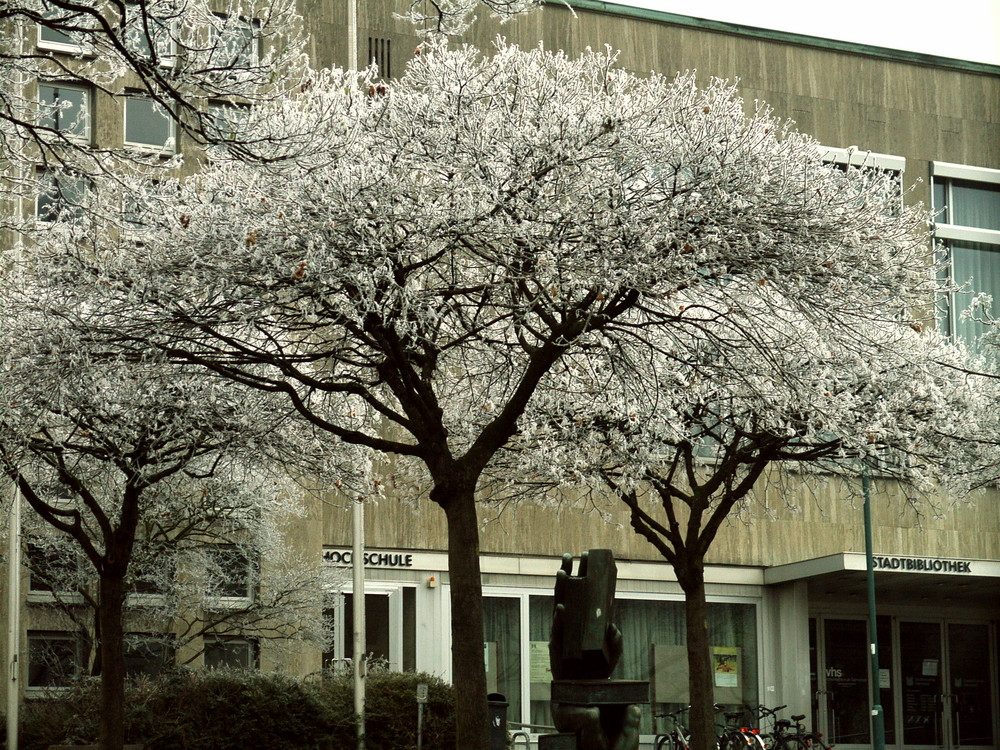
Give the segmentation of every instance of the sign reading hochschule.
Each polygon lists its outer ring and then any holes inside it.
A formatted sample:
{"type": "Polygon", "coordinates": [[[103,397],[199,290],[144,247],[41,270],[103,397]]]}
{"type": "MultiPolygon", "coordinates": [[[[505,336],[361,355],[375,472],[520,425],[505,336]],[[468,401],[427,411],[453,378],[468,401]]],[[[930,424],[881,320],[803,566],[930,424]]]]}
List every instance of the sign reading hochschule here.
{"type": "MultiPolygon", "coordinates": [[[[369,550],[364,553],[364,563],[366,567],[407,568],[414,568],[414,555],[411,553],[369,550]]],[[[333,565],[348,566],[352,564],[354,554],[349,550],[338,550],[328,549],[323,552],[323,561],[333,565]]]]}
{"type": "Polygon", "coordinates": [[[886,556],[876,556],[874,558],[874,569],[890,571],[965,574],[972,574],[972,562],[967,560],[955,560],[931,558],[921,558],[886,556]]]}

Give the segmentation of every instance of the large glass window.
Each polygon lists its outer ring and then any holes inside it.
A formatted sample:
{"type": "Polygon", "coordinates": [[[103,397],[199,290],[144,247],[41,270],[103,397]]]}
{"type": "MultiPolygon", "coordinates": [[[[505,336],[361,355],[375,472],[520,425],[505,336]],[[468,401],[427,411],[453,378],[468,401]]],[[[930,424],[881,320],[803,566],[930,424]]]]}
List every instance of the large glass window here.
{"type": "Polygon", "coordinates": [[[502,694],[508,703],[508,716],[517,722],[521,714],[521,635],[520,598],[510,597],[484,597],[484,651],[489,692],[502,694]]]}
{"type": "Polygon", "coordinates": [[[935,162],[933,182],[933,207],[936,214],[935,237],[948,248],[947,263],[944,271],[952,282],[963,289],[945,299],[940,319],[944,332],[973,345],[987,329],[982,312],[969,309],[978,294],[990,295],[993,300],[992,316],[996,318],[1000,297],[1000,170],[975,168],[935,162]]]}
{"type": "MultiPolygon", "coordinates": [[[[678,600],[617,598],[613,621],[621,629],[623,637],[623,654],[612,677],[617,679],[646,680],[650,681],[656,714],[688,705],[689,699],[684,603],[678,600]]],[[[708,607],[710,644],[716,702],[729,706],[758,703],[757,642],[757,612],[754,604],[709,602],[708,607]]],[[[529,646],[538,652],[531,655],[530,720],[533,724],[552,725],[549,704],[548,641],[552,617],[553,598],[549,596],[531,596],[529,610],[529,646]]],[[[651,706],[642,706],[641,734],[654,734],[651,706]]]]}
{"type": "Polygon", "coordinates": [[[69,138],[84,140],[90,138],[90,90],[84,87],[58,83],[49,83],[43,82],[38,84],[39,110],[39,125],[44,128],[49,128],[69,138]]]}
{"type": "Polygon", "coordinates": [[[125,141],[127,145],[158,151],[173,151],[175,147],[174,123],[165,110],[154,100],[139,96],[127,96],[125,100],[125,141]]]}

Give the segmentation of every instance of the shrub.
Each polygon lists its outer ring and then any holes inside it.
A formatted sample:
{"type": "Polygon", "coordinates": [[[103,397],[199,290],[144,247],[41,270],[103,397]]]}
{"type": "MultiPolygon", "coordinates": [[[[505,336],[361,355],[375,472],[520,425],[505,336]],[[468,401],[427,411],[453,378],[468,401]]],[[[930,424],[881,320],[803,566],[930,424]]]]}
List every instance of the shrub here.
{"type": "MultiPolygon", "coordinates": [[[[235,671],[194,671],[180,670],[156,679],[129,682],[126,695],[126,743],[145,745],[149,750],[244,750],[259,747],[271,750],[327,750],[353,746],[356,734],[351,677],[337,677],[314,682],[304,682],[280,675],[235,671]]],[[[452,687],[430,674],[373,673],[367,681],[367,746],[384,750],[411,750],[416,744],[416,685],[424,681],[430,688],[424,711],[423,747],[427,750],[450,750],[454,745],[454,700],[452,687]]],[[[46,750],[50,745],[96,743],[97,731],[98,685],[88,680],[69,691],[46,699],[26,701],[22,714],[20,740],[21,750],[46,750]]]]}
{"type": "MultiPolygon", "coordinates": [[[[454,689],[438,677],[423,673],[378,672],[370,674],[367,680],[366,699],[366,746],[389,750],[407,750],[416,746],[417,717],[416,688],[419,683],[428,684],[428,699],[423,712],[423,747],[427,750],[449,750],[454,747],[454,689]]],[[[354,742],[356,730],[353,714],[353,684],[350,676],[337,676],[318,683],[317,688],[324,696],[322,702],[331,708],[333,716],[332,734],[335,747],[350,747],[354,742]]]]}

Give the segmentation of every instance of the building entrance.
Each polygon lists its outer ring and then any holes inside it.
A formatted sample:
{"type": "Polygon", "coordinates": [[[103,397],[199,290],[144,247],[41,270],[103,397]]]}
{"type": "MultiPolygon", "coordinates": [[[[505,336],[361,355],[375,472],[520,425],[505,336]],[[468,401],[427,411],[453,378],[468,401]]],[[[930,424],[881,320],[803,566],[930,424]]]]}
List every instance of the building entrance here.
{"type": "Polygon", "coordinates": [[[885,718],[887,746],[907,750],[986,750],[997,746],[996,641],[990,624],[882,617],[878,618],[879,673],[872,676],[868,646],[868,623],[866,619],[825,617],[813,622],[814,672],[816,676],[815,723],[832,743],[842,748],[871,746],[871,680],[877,679],[885,718]]]}

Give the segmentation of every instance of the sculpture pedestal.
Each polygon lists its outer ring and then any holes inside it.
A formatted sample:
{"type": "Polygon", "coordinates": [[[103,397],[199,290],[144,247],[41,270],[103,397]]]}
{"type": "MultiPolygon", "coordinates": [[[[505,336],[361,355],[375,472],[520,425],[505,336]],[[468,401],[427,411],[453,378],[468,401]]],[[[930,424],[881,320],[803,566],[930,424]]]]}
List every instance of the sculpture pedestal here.
{"type": "Polygon", "coordinates": [[[649,681],[598,679],[581,679],[577,680],[553,680],[551,684],[551,702],[579,706],[603,706],[645,704],[649,702],[649,681]]]}
{"type": "Polygon", "coordinates": [[[638,705],[648,703],[649,682],[643,681],[597,679],[579,679],[575,680],[553,680],[551,684],[552,711],[555,724],[561,733],[539,737],[539,750],[593,750],[613,747],[617,750],[638,750],[638,705]],[[632,728],[625,732],[626,724],[630,724],[632,728]]]}

